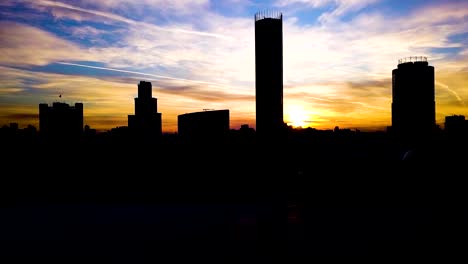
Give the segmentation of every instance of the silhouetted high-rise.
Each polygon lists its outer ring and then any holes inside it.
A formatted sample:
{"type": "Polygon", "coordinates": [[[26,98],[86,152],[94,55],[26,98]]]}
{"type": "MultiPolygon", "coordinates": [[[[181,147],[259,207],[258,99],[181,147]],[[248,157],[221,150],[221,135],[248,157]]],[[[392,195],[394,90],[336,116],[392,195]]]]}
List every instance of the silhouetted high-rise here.
{"type": "Polygon", "coordinates": [[[435,86],[434,67],[428,65],[427,57],[410,57],[399,60],[398,68],[392,71],[392,92],[393,96],[392,109],[392,131],[399,137],[404,139],[413,140],[419,139],[429,135],[435,130],[435,86]]]}
{"type": "Polygon", "coordinates": [[[152,97],[152,86],[151,82],[140,81],[138,85],[138,96],[135,100],[135,115],[128,115],[128,127],[133,131],[137,133],[146,137],[151,137],[156,138],[161,136],[162,132],[162,125],[161,113],[157,113],[157,99],[152,97]]]}
{"type": "Polygon", "coordinates": [[[186,141],[210,141],[224,139],[229,132],[230,127],[229,110],[215,110],[182,114],[178,116],[178,132],[182,139],[186,141]]]}
{"type": "Polygon", "coordinates": [[[458,135],[460,136],[465,135],[468,131],[468,120],[465,120],[465,116],[461,115],[454,115],[450,116],[446,116],[445,119],[445,132],[451,135],[458,135]]]}
{"type": "Polygon", "coordinates": [[[255,47],[256,79],[256,128],[257,134],[261,137],[277,136],[280,132],[284,125],[283,120],[283,52],[282,29],[282,14],[278,12],[260,12],[255,15],[255,47]]]}
{"type": "Polygon", "coordinates": [[[79,136],[83,131],[83,103],[75,103],[74,107],[69,105],[65,103],[58,102],[54,102],[50,108],[47,103],[43,103],[39,104],[39,120],[40,132],[41,134],[51,138],[63,138],[79,136]]]}

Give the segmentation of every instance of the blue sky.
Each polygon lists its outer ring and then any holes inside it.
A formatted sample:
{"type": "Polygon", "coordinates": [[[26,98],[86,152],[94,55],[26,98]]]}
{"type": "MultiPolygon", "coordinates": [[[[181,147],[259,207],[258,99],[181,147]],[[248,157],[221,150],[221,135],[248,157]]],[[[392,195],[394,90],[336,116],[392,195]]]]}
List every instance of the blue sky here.
{"type": "Polygon", "coordinates": [[[290,124],[327,129],[335,126],[375,130],[391,125],[391,70],[396,67],[399,58],[410,56],[427,56],[430,63],[436,70],[436,102],[437,122],[442,126],[445,115],[460,114],[468,115],[468,1],[419,1],[361,0],[279,0],[269,1],[235,0],[216,1],[204,0],[142,0],[138,1],[102,0],[51,1],[47,0],[3,0],[0,5],[0,125],[12,122],[37,125],[38,104],[61,100],[69,103],[84,102],[85,123],[100,130],[126,125],[128,115],[133,113],[133,99],[136,95],[138,81],[145,80],[153,82],[153,95],[158,98],[159,111],[163,114],[163,130],[169,132],[177,131],[177,115],[204,109],[230,109],[232,129],[244,124],[255,127],[254,13],[263,10],[278,10],[283,13],[284,69],[284,120],[290,124]]]}

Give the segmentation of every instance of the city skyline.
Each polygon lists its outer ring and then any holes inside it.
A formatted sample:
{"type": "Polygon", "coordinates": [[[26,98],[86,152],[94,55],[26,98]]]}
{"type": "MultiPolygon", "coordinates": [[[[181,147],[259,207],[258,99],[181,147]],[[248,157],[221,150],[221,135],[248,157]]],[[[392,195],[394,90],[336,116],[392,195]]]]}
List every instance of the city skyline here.
{"type": "Polygon", "coordinates": [[[132,112],[136,95],[135,84],[141,80],[153,82],[153,95],[158,98],[158,109],[163,115],[162,126],[163,132],[177,132],[177,115],[207,109],[230,109],[231,128],[238,129],[243,123],[255,128],[255,62],[254,13],[264,9],[280,10],[283,14],[284,98],[284,121],[291,125],[327,129],[338,127],[377,130],[391,125],[392,77],[391,72],[397,65],[398,58],[424,55],[435,69],[436,124],[443,125],[445,115],[468,115],[468,78],[466,62],[468,58],[467,26],[468,4],[461,1],[414,1],[410,4],[392,1],[353,1],[279,0],[261,4],[251,1],[139,1],[135,3],[117,0],[94,3],[90,1],[6,1],[0,2],[1,18],[0,63],[0,125],[17,122],[23,127],[29,124],[38,125],[38,103],[67,102],[84,102],[84,123],[100,130],[107,130],[117,126],[127,126],[127,115],[132,112]]]}

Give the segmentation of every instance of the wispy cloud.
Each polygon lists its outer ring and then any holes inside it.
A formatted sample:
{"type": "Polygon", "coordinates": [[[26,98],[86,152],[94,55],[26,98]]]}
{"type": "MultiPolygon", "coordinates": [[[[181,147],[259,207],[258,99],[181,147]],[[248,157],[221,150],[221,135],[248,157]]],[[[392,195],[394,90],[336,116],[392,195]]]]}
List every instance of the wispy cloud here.
{"type": "Polygon", "coordinates": [[[319,17],[319,21],[324,22],[329,22],[333,21],[342,16],[350,12],[355,12],[360,10],[372,4],[379,2],[381,0],[277,0],[275,4],[280,7],[301,6],[301,7],[322,8],[326,6],[331,6],[331,11],[323,12],[319,17]]]}
{"type": "MultiPolygon", "coordinates": [[[[130,10],[133,12],[137,12],[138,15],[149,9],[153,10],[155,9],[167,15],[170,15],[175,13],[183,15],[188,14],[195,14],[199,12],[208,8],[210,4],[210,0],[141,0],[137,1],[119,0],[103,0],[99,1],[89,0],[80,0],[84,5],[91,6],[108,10],[130,10]]],[[[235,2],[241,2],[238,0],[229,0],[235,2]]]]}
{"type": "Polygon", "coordinates": [[[221,91],[210,89],[206,89],[205,87],[201,87],[196,85],[190,86],[174,86],[161,90],[162,93],[171,94],[177,95],[190,98],[196,100],[208,102],[224,102],[236,100],[241,101],[255,101],[255,96],[251,95],[232,93],[228,93],[221,91]]]}
{"type": "Polygon", "coordinates": [[[122,22],[129,24],[134,24],[135,22],[133,20],[117,15],[111,13],[94,10],[83,8],[57,1],[41,0],[34,0],[32,1],[26,0],[23,2],[29,2],[31,5],[36,6],[42,6],[54,8],[61,8],[85,13],[110,19],[117,21],[122,22]]]}
{"type": "Polygon", "coordinates": [[[70,31],[72,34],[72,35],[77,37],[83,39],[89,38],[93,36],[102,36],[102,35],[107,33],[107,31],[101,29],[97,29],[93,27],[89,26],[79,26],[77,27],[70,27],[70,31]]]}
{"type": "Polygon", "coordinates": [[[449,92],[453,94],[458,101],[459,102],[464,106],[465,106],[463,99],[458,95],[458,93],[453,90],[449,88],[449,86],[440,82],[436,81],[435,84],[440,87],[441,87],[449,92]]]}
{"type": "Polygon", "coordinates": [[[0,63],[4,65],[44,65],[59,60],[73,60],[80,57],[84,60],[95,60],[93,56],[77,45],[68,41],[62,39],[49,32],[30,26],[12,22],[0,21],[0,50],[0,63]]]}
{"type": "Polygon", "coordinates": [[[10,123],[18,123],[20,128],[23,128],[30,124],[38,128],[38,106],[33,106],[13,104],[0,104],[0,126],[7,125],[10,123]]]}
{"type": "MultiPolygon", "coordinates": [[[[214,33],[192,30],[181,28],[173,27],[171,26],[163,27],[148,23],[133,20],[122,16],[107,12],[84,8],[79,7],[74,5],[64,3],[56,1],[42,0],[35,0],[33,1],[28,1],[31,5],[36,6],[44,6],[52,8],[58,8],[92,15],[103,18],[128,24],[132,26],[143,27],[147,27],[152,30],[172,32],[174,33],[189,34],[199,35],[207,37],[212,37],[229,39],[229,37],[224,35],[214,33]]],[[[75,14],[71,14],[68,18],[79,20],[86,20],[88,17],[80,17],[75,14]]],[[[60,13],[59,17],[67,17],[66,14],[60,13]]],[[[157,4],[156,2],[166,3],[170,1],[156,1],[155,4],[157,4]]]]}
{"type": "Polygon", "coordinates": [[[125,70],[106,67],[102,67],[87,65],[75,63],[61,62],[56,62],[56,63],[64,65],[74,66],[88,68],[103,70],[134,74],[139,75],[157,78],[160,79],[164,79],[180,81],[188,82],[192,83],[208,85],[213,86],[218,86],[225,87],[227,86],[221,84],[202,81],[186,79],[182,78],[177,78],[173,77],[154,74],[125,70]]]}

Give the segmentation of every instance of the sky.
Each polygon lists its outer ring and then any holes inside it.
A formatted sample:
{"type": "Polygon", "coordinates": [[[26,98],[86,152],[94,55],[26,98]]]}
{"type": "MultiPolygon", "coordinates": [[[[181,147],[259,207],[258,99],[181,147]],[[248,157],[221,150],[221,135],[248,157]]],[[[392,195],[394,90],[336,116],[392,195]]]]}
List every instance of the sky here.
{"type": "Polygon", "coordinates": [[[255,61],[254,14],[259,11],[272,10],[283,12],[284,121],[290,125],[323,129],[332,129],[336,126],[366,131],[383,130],[391,124],[391,71],[398,66],[398,59],[411,56],[425,56],[435,69],[436,121],[442,128],[445,116],[457,114],[468,116],[468,1],[398,0],[274,0],[270,1],[240,0],[74,0],[1,0],[0,5],[0,125],[17,122],[21,128],[29,124],[38,126],[38,103],[65,102],[71,104],[81,101],[84,105],[84,123],[102,132],[118,126],[127,126],[128,114],[134,114],[134,99],[137,95],[137,86],[140,80],[153,82],[153,94],[158,100],[158,112],[162,113],[163,132],[177,132],[177,115],[207,109],[230,109],[230,127],[237,130],[243,123],[255,128],[255,61]]]}

